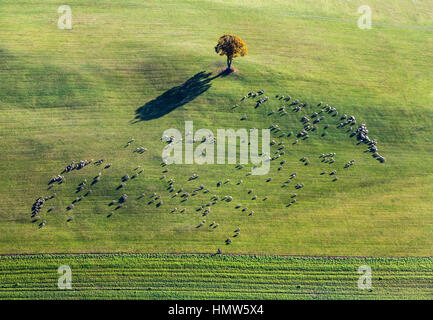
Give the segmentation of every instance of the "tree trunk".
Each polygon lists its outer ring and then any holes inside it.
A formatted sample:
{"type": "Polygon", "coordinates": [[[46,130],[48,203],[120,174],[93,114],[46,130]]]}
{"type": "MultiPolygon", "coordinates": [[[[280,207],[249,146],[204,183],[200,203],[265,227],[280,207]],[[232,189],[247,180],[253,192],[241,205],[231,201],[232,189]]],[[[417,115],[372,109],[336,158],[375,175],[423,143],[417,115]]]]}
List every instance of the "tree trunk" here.
{"type": "Polygon", "coordinates": [[[232,61],[233,60],[228,57],[227,58],[227,70],[229,71],[231,67],[232,61]]]}

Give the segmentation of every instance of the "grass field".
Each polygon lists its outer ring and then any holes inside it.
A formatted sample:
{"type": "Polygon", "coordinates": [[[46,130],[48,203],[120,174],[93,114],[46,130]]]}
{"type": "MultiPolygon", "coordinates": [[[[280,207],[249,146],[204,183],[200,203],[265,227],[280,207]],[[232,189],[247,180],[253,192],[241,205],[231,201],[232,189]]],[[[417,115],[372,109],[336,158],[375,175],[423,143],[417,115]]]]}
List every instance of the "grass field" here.
{"type": "MultiPolygon", "coordinates": [[[[373,29],[361,30],[357,27],[358,9],[365,1],[241,1],[129,1],[108,1],[91,3],[81,0],[71,0],[73,30],[61,30],[57,27],[58,1],[18,1],[2,0],[0,8],[0,254],[85,253],[214,253],[219,248],[231,254],[398,257],[432,257],[433,239],[433,66],[433,4],[428,1],[368,1],[373,13],[373,29]],[[183,131],[185,121],[194,121],[194,129],[265,128],[277,123],[284,133],[303,129],[301,118],[321,109],[316,105],[322,101],[338,109],[339,117],[326,116],[309,138],[293,146],[294,137],[271,138],[286,144],[286,154],[272,163],[270,173],[264,176],[246,176],[251,165],[239,170],[233,165],[170,165],[166,174],[160,164],[164,144],[160,139],[165,129],[176,128],[183,131]],[[225,66],[224,57],[217,56],[213,49],[219,36],[225,33],[237,34],[248,44],[249,55],[233,61],[237,72],[224,77],[215,77],[225,66]],[[371,138],[377,139],[379,152],[388,160],[381,165],[343,129],[336,128],[342,114],[355,115],[358,124],[366,123],[371,138]],[[80,170],[64,174],[67,182],[48,189],[47,182],[73,161],[102,158],[113,165],[108,169],[92,164],[80,170]],[[310,105],[304,111],[267,115],[281,106],[276,94],[288,95],[310,105]],[[71,210],[66,209],[78,195],[75,190],[83,178],[91,181],[100,171],[102,180],[90,188],[94,191],[71,210]],[[175,186],[190,192],[202,184],[210,193],[200,192],[183,204],[166,190],[169,178],[175,179],[175,186]],[[204,227],[196,227],[205,218],[195,209],[206,204],[213,194],[234,197],[230,203],[220,201],[212,206],[204,227]],[[255,110],[253,99],[239,100],[247,93],[261,88],[271,99],[255,110]],[[38,223],[32,223],[31,208],[36,198],[58,195],[44,204],[38,223]],[[125,174],[133,175],[138,165],[145,171],[120,190],[116,189],[125,174]],[[125,193],[129,195],[126,204],[118,211],[107,205],[125,193]],[[319,154],[336,152],[333,165],[320,162],[319,154]],[[154,192],[160,194],[165,203],[159,207],[147,203],[154,192]],[[338,170],[338,182],[319,174],[323,171],[338,170]],[[297,172],[297,178],[286,187],[282,186],[292,172],[297,172]],[[292,192],[298,192],[296,204],[287,208],[292,192]],[[217,181],[227,179],[232,182],[217,188],[217,181]],[[139,146],[149,150],[143,154],[132,152],[139,146]],[[356,164],[348,169],[342,168],[353,158],[356,164]],[[321,137],[325,124],[329,125],[328,136],[321,137]],[[301,191],[294,190],[295,183],[305,183],[301,191]],[[298,160],[303,157],[310,159],[308,167],[298,160]],[[277,170],[281,159],[287,160],[282,170],[277,170]],[[186,181],[195,172],[200,179],[186,181]],[[208,227],[212,221],[220,225],[216,229],[208,227]],[[229,236],[233,241],[229,246],[223,243],[229,236]],[[238,205],[249,208],[244,212],[234,207],[238,205]],[[156,116],[149,120],[149,106],[156,116]],[[233,233],[239,226],[241,233],[234,238],[233,233]],[[124,145],[132,138],[136,140],[128,147],[124,145]],[[47,225],[38,228],[43,219],[47,225]]],[[[427,259],[403,260],[402,273],[408,268],[407,290],[398,291],[391,277],[371,293],[356,293],[344,285],[353,260],[338,260],[344,280],[330,279],[330,288],[322,287],[318,298],[330,296],[335,285],[345,287],[336,297],[385,297],[391,292],[399,297],[428,297],[424,287],[411,287],[418,274],[409,272],[432,262],[427,259]]],[[[14,272],[6,275],[5,270],[15,265],[19,269],[30,258],[36,271],[53,257],[1,258],[0,266],[9,286],[16,280],[26,288],[29,275],[18,281],[14,272]]],[[[310,297],[315,285],[308,276],[297,291],[292,279],[280,289],[271,287],[262,297],[310,297]]],[[[217,257],[215,261],[205,258],[193,258],[198,268],[205,268],[206,263],[255,264],[254,258],[217,257]]],[[[287,277],[291,277],[289,266],[304,261],[312,271],[334,264],[334,260],[288,259],[287,277]]],[[[62,297],[62,292],[3,291],[0,295],[62,297]]],[[[135,290],[127,291],[133,297],[160,297],[168,293],[161,290],[135,290]]],[[[253,287],[248,273],[237,275],[246,281],[244,288],[233,295],[239,297],[253,287]]],[[[205,292],[180,293],[174,290],[167,297],[207,297],[205,292]]],[[[151,256],[154,262],[138,270],[145,273],[162,263],[163,256],[151,256]]],[[[386,261],[383,272],[387,275],[400,269],[385,269],[400,260],[373,260],[377,264],[386,261]]],[[[134,266],[141,255],[114,259],[134,266]]],[[[105,257],[89,264],[90,269],[111,261],[105,257]]],[[[170,257],[166,268],[179,267],[178,257],[170,257]]],[[[92,291],[67,293],[74,297],[90,297],[92,291]]],[[[284,258],[270,258],[278,269],[284,258]]],[[[72,262],[96,258],[78,255],[72,262]]],[[[163,270],[154,287],[167,275],[163,270]]],[[[266,270],[259,260],[258,273],[266,270]]],[[[427,270],[420,283],[429,280],[427,270]]],[[[121,277],[114,270],[110,277],[121,277]]]]}
{"type": "Polygon", "coordinates": [[[432,272],[433,262],[431,258],[388,259],[384,258],[312,258],[290,257],[217,256],[191,255],[187,256],[167,255],[38,255],[21,257],[0,257],[0,298],[55,299],[234,299],[367,299],[432,299],[432,272]],[[70,266],[72,271],[72,290],[60,290],[57,286],[58,277],[57,268],[65,264],[70,266]],[[366,264],[372,267],[372,289],[361,290],[356,286],[360,275],[356,272],[360,266],[366,264]]]}

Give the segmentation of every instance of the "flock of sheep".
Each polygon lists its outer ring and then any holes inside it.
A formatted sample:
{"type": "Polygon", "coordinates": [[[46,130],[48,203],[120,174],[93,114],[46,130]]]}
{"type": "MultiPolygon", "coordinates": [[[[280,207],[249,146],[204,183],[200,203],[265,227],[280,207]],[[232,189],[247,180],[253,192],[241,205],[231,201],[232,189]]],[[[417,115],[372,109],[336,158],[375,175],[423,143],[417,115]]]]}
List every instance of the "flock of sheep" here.
{"type": "MultiPolygon", "coordinates": [[[[286,153],[287,149],[282,139],[292,138],[293,149],[299,143],[310,138],[311,133],[319,130],[319,125],[327,118],[336,120],[338,129],[346,129],[350,137],[356,137],[358,144],[366,144],[373,157],[382,163],[386,161],[384,157],[378,153],[377,141],[368,137],[368,131],[365,124],[357,125],[356,117],[344,115],[340,116],[336,108],[322,102],[317,105],[318,110],[308,114],[309,105],[289,96],[277,95],[275,97],[281,105],[277,110],[271,110],[267,116],[281,115],[280,117],[287,115],[288,111],[305,113],[300,120],[303,127],[299,132],[283,132],[278,123],[272,124],[269,128],[274,137],[270,143],[273,156],[268,160],[277,162],[279,172],[288,164],[288,159],[282,159],[286,153]]],[[[135,201],[147,198],[147,204],[158,208],[164,205],[164,199],[168,199],[172,202],[178,199],[179,205],[169,209],[170,214],[186,212],[190,198],[202,194],[206,199],[204,203],[193,210],[201,215],[200,221],[194,228],[207,228],[212,231],[220,226],[215,220],[207,221],[212,215],[212,207],[219,204],[226,205],[228,211],[234,207],[230,203],[235,200],[231,194],[219,195],[215,194],[210,191],[213,187],[224,190],[224,185],[231,184],[230,179],[217,180],[214,186],[208,187],[202,184],[193,189],[187,186],[178,184],[174,176],[170,177],[170,172],[165,163],[161,162],[162,172],[160,179],[165,186],[165,191],[161,193],[141,194],[135,201]]],[[[50,189],[55,185],[60,185],[66,182],[65,175],[77,170],[81,170],[90,165],[104,167],[89,183],[86,178],[77,185],[75,199],[65,208],[66,212],[71,211],[83,200],[91,195],[93,186],[101,181],[102,171],[111,168],[111,164],[102,159],[96,161],[92,160],[81,160],[70,164],[58,175],[53,177],[48,183],[50,189]]],[[[40,229],[46,225],[46,220],[40,218],[44,203],[56,197],[56,193],[46,197],[38,197],[33,205],[31,218],[33,223],[37,223],[40,229]]],[[[245,102],[249,99],[256,99],[254,108],[259,108],[271,99],[264,95],[264,89],[256,92],[251,91],[242,98],[240,104],[245,102]]],[[[107,218],[113,216],[114,212],[122,208],[130,200],[124,192],[119,199],[113,200],[107,204],[109,208],[114,208],[108,213],[107,218]]],[[[115,190],[122,190],[130,180],[137,178],[145,171],[138,166],[134,170],[134,174],[130,177],[127,173],[121,177],[115,190]]],[[[297,192],[302,192],[305,185],[300,181],[293,185],[293,192],[289,195],[290,201],[284,205],[289,208],[297,202],[297,192]]],[[[318,154],[319,161],[332,165],[335,161],[336,153],[318,154]]],[[[252,201],[267,201],[270,196],[253,194],[253,189],[248,189],[247,193],[252,201]]],[[[230,245],[240,234],[240,227],[236,226],[234,230],[225,240],[225,245],[230,245]]],[[[253,215],[254,211],[238,203],[233,209],[246,213],[248,217],[253,215]]],[[[298,180],[297,172],[292,172],[281,187],[288,187],[293,180],[298,180]]],[[[337,169],[330,172],[322,171],[319,175],[329,175],[333,182],[338,181],[337,169]]],[[[199,175],[195,173],[187,178],[186,176],[184,183],[199,180],[199,175]]],[[[328,134],[329,124],[325,124],[319,136],[324,137],[328,134]]],[[[148,148],[138,147],[132,152],[142,154],[146,152],[148,148]]],[[[308,157],[301,157],[300,161],[307,167],[310,163],[308,157]]],[[[349,160],[342,169],[346,169],[354,165],[355,160],[349,160]]],[[[272,184],[273,178],[266,175],[263,182],[272,184]]],[[[169,144],[177,142],[170,138],[162,141],[169,144]]],[[[129,147],[136,140],[132,139],[126,143],[125,147],[129,147]]],[[[244,181],[240,180],[234,183],[241,188],[244,181]]],[[[239,164],[235,166],[239,171],[244,166],[239,164]]],[[[73,215],[66,219],[68,223],[73,220],[73,215]]],[[[235,104],[232,109],[240,108],[239,104],[235,104]]],[[[240,120],[248,120],[246,114],[240,120]]],[[[223,253],[219,247],[216,254],[223,253]]],[[[54,207],[50,207],[46,212],[51,212],[54,207]]],[[[248,179],[248,172],[244,178],[248,179]]]]}

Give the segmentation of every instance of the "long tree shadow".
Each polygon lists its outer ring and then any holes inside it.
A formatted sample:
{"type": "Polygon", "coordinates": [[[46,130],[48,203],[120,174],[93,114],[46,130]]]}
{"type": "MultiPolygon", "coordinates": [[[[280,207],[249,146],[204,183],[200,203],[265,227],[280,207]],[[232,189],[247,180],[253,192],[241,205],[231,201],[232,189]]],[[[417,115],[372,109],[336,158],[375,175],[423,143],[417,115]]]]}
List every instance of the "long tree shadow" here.
{"type": "Polygon", "coordinates": [[[140,107],[136,111],[136,116],[133,123],[155,119],[159,118],[169,113],[177,108],[186,104],[205,92],[211,87],[211,81],[220,76],[225,76],[224,72],[212,77],[210,72],[201,71],[183,83],[182,85],[174,87],[165,92],[161,95],[140,107]]]}

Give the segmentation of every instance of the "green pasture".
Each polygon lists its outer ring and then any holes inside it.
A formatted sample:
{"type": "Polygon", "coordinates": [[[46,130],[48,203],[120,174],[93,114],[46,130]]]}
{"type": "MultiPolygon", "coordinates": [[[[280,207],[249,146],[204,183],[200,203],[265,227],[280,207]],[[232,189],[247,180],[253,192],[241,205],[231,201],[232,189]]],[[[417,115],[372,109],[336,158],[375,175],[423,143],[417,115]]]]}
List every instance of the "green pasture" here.
{"type": "Polygon", "coordinates": [[[383,258],[326,258],[251,256],[168,255],[135,255],[47,255],[0,257],[0,299],[181,299],[305,299],[312,300],[335,299],[432,299],[432,258],[387,259],[383,258]],[[361,276],[358,272],[359,266],[370,266],[372,275],[371,289],[360,289],[357,282],[361,276]],[[59,277],[58,268],[67,264],[71,269],[71,289],[59,289],[58,284],[59,277]]]}
{"type": "MultiPolygon", "coordinates": [[[[359,30],[357,9],[365,1],[152,1],[71,1],[73,30],[60,30],[57,26],[59,1],[2,1],[0,5],[0,254],[39,253],[214,253],[219,247],[223,253],[238,254],[395,257],[432,256],[433,241],[433,109],[433,4],[428,1],[368,1],[373,13],[373,29],[359,30]],[[193,121],[195,129],[266,128],[277,123],[284,133],[301,131],[301,117],[318,110],[320,100],[338,109],[339,117],[327,116],[310,138],[293,146],[294,137],[272,138],[286,145],[286,154],[272,163],[270,173],[264,176],[247,176],[251,164],[239,170],[233,165],[175,165],[160,167],[164,144],[160,139],[165,129],[176,128],[183,131],[185,121],[193,121]],[[220,34],[235,33],[248,44],[249,55],[234,60],[235,74],[216,77],[226,62],[212,50],[220,34]],[[354,115],[359,123],[366,123],[371,138],[377,139],[379,151],[388,161],[379,163],[343,129],[336,128],[341,114],[354,115]],[[64,175],[67,181],[48,190],[47,182],[73,161],[103,158],[113,167],[91,165],[64,175]],[[267,114],[283,105],[275,95],[288,95],[310,105],[298,114],[287,107],[288,115],[267,114]],[[90,188],[94,191],[69,211],[65,209],[76,197],[75,188],[84,179],[90,181],[101,171],[101,181],[90,188]],[[208,194],[200,192],[182,204],[167,191],[167,180],[175,178],[175,186],[191,193],[201,184],[210,190],[208,194]],[[31,206],[38,197],[54,194],[58,196],[45,204],[39,216],[47,224],[41,228],[31,220],[31,206]],[[211,195],[232,196],[234,201],[214,204],[203,226],[196,228],[204,218],[196,209],[208,203],[211,195]],[[255,99],[239,100],[248,92],[262,89],[271,99],[255,110],[255,99]],[[107,205],[125,193],[129,196],[125,206],[117,211],[107,205]],[[133,175],[138,165],[144,172],[117,191],[123,175],[133,175]],[[336,152],[334,164],[321,163],[319,154],[336,152]],[[160,207],[148,203],[154,191],[165,201],[160,207]],[[320,172],[337,170],[338,182],[320,172]],[[298,177],[282,189],[281,185],[295,171],[298,177]],[[298,194],[296,204],[288,207],[293,191],[298,194]],[[147,112],[149,104],[158,116],[152,119],[147,112]],[[138,146],[149,149],[143,154],[133,153],[138,146]],[[228,179],[232,182],[217,188],[217,181],[228,179]],[[328,136],[321,137],[325,123],[329,125],[328,136]],[[304,156],[310,160],[308,167],[298,160],[304,156]],[[194,172],[200,176],[198,180],[186,181],[194,172]],[[296,182],[306,184],[302,190],[295,191],[296,182]],[[287,160],[281,171],[277,171],[281,159],[287,160]],[[356,165],[342,169],[353,158],[356,165]],[[220,224],[215,230],[208,225],[213,222],[220,224]],[[233,241],[229,246],[224,243],[229,236],[233,241]],[[238,204],[247,211],[234,209],[238,204]],[[232,237],[239,226],[239,236],[232,237]],[[132,137],[136,141],[125,146],[132,137]]],[[[129,291],[117,293],[123,297],[224,297],[223,279],[230,279],[231,298],[330,297],[338,285],[343,288],[335,297],[390,297],[428,297],[423,288],[414,289],[414,273],[397,285],[393,267],[398,261],[385,262],[383,282],[378,281],[372,293],[359,293],[352,280],[357,277],[354,260],[269,259],[275,268],[269,275],[261,257],[256,268],[236,275],[226,273],[226,261],[233,268],[257,261],[253,258],[185,258],[202,271],[195,275],[187,271],[187,287],[202,282],[211,288],[216,284],[207,279],[206,263],[216,264],[220,281],[214,294],[194,289],[177,291],[174,284],[161,289],[163,279],[176,279],[168,271],[180,268],[184,258],[159,256],[104,259],[81,256],[64,258],[80,267],[76,291],[65,293],[52,288],[56,273],[44,273],[40,285],[51,288],[40,292],[28,282],[36,274],[18,276],[11,270],[0,294],[16,297],[109,297],[116,279],[129,291]],[[302,274],[301,261],[308,270],[320,270],[322,265],[338,268],[336,278],[330,274],[329,284],[315,284],[316,275],[302,274]],[[92,271],[105,263],[127,263],[125,275],[115,269],[108,271],[111,280],[105,285],[101,271],[85,274],[84,260],[92,271]],[[136,282],[127,278],[135,272],[145,275],[136,282]],[[277,274],[281,270],[288,281],[279,285],[277,274]],[[157,278],[146,278],[146,274],[160,267],[157,278]],[[85,282],[93,276],[100,291],[85,282]],[[289,273],[291,264],[299,266],[298,273],[289,273]],[[21,290],[10,291],[16,283],[21,290]],[[263,285],[269,277],[273,283],[263,285]],[[239,289],[233,286],[241,279],[239,289]]],[[[20,258],[1,258],[2,277],[9,267],[24,268],[20,258]]],[[[28,258],[37,272],[50,267],[51,258],[28,258]]],[[[405,260],[402,271],[432,263],[428,260],[405,260]]]]}

